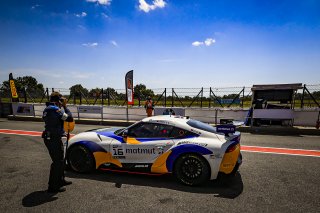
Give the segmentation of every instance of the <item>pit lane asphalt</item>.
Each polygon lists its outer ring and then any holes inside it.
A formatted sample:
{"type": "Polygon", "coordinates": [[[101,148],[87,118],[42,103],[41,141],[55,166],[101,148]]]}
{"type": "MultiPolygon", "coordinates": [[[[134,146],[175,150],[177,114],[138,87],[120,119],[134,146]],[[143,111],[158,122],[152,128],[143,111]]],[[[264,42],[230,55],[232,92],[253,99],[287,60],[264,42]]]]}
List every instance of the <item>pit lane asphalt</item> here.
{"type": "MultiPolygon", "coordinates": [[[[320,212],[320,188],[319,184],[320,176],[320,157],[293,156],[258,153],[243,152],[244,160],[239,172],[235,177],[218,181],[210,181],[203,186],[197,187],[189,187],[179,184],[170,175],[157,177],[140,175],[132,175],[98,171],[92,174],[78,174],[70,171],[66,172],[67,179],[74,181],[72,185],[67,186],[67,191],[59,194],[46,194],[50,162],[50,158],[40,137],[23,136],[0,134],[0,212],[127,212],[261,212],[320,212]]],[[[279,136],[242,133],[241,145],[320,150],[320,136],[279,136]]],[[[0,119],[0,129],[12,129],[41,131],[44,123],[34,122],[9,121],[5,119],[0,119]]],[[[101,127],[94,125],[77,125],[74,133],[101,127]]]]}

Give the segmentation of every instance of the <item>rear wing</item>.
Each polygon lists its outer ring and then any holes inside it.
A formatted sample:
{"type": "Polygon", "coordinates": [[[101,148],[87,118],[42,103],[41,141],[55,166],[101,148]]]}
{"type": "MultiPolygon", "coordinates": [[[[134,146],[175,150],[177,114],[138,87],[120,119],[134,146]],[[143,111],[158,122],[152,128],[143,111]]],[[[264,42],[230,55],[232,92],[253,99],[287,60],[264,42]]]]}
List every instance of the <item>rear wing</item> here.
{"type": "Polygon", "coordinates": [[[244,124],[244,122],[242,121],[232,121],[232,123],[225,124],[221,124],[216,126],[216,131],[219,133],[224,133],[227,137],[229,133],[230,133],[234,134],[236,131],[236,127],[243,126],[244,124]]]}
{"type": "Polygon", "coordinates": [[[236,126],[232,124],[227,124],[225,125],[218,125],[216,126],[216,130],[218,133],[222,133],[226,135],[227,137],[231,132],[232,134],[236,132],[236,126]]]}

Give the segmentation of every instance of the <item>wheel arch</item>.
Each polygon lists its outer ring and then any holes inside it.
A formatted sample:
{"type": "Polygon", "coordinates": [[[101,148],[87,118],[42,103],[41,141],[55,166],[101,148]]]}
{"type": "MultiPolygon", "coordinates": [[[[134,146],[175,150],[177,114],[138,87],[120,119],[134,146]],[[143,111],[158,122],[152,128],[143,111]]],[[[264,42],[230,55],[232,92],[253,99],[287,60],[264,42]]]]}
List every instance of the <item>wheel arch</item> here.
{"type": "Polygon", "coordinates": [[[84,143],[82,140],[81,142],[77,142],[70,145],[67,150],[66,155],[67,153],[67,162],[70,167],[71,167],[70,160],[70,152],[74,149],[78,147],[81,147],[88,151],[89,156],[90,155],[93,162],[92,163],[94,166],[95,168],[96,163],[96,159],[94,155],[94,151],[93,150],[91,145],[90,147],[90,143],[84,143]]]}
{"type": "Polygon", "coordinates": [[[166,164],[167,168],[169,172],[173,172],[174,167],[176,160],[184,155],[190,154],[194,154],[199,156],[204,159],[207,164],[210,171],[211,173],[211,167],[209,162],[207,158],[203,157],[205,156],[203,155],[212,154],[214,153],[210,150],[204,147],[192,144],[185,144],[180,146],[174,147],[171,151],[171,153],[168,158],[166,164]]]}

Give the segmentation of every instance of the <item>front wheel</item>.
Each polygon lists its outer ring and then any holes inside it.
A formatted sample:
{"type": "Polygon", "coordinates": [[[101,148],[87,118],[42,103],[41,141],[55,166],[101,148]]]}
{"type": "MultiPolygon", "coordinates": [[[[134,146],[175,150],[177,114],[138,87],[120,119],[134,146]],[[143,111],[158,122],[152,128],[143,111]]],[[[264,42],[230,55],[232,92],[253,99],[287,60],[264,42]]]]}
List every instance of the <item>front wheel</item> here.
{"type": "Polygon", "coordinates": [[[193,185],[198,185],[203,183],[209,179],[209,167],[207,163],[204,158],[195,154],[186,154],[177,159],[177,160],[174,167],[174,174],[178,180],[184,184],[192,186],[193,185]]]}
{"type": "Polygon", "coordinates": [[[86,148],[82,146],[74,146],[76,147],[72,147],[68,153],[68,164],[72,170],[73,170],[80,173],[85,173],[93,171],[95,167],[95,161],[93,156],[91,152],[86,148]]]}

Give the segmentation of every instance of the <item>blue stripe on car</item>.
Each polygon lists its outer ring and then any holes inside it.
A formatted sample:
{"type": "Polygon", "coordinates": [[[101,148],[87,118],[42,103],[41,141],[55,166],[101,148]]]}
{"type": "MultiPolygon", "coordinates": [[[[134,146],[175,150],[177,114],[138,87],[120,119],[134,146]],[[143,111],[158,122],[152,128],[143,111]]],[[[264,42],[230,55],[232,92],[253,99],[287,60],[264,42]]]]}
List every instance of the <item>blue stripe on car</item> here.
{"type": "Polygon", "coordinates": [[[184,144],[171,149],[172,153],[169,156],[166,162],[166,165],[169,172],[172,172],[175,160],[182,154],[187,153],[196,153],[202,155],[212,154],[213,152],[208,149],[204,147],[192,144],[184,144]]]}
{"type": "Polygon", "coordinates": [[[79,141],[73,144],[74,145],[82,145],[89,149],[92,152],[106,152],[106,150],[102,147],[96,143],[91,141],[79,141]]]}

